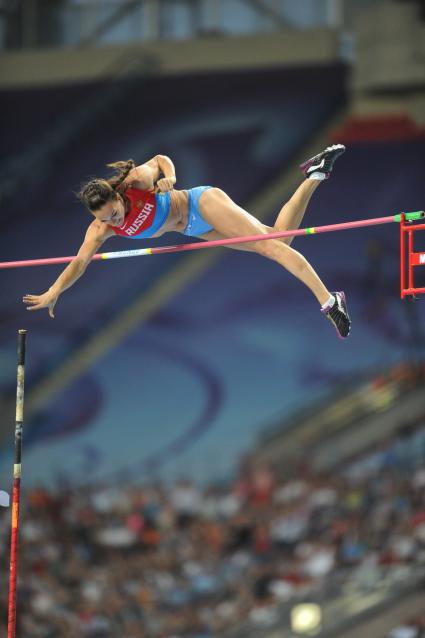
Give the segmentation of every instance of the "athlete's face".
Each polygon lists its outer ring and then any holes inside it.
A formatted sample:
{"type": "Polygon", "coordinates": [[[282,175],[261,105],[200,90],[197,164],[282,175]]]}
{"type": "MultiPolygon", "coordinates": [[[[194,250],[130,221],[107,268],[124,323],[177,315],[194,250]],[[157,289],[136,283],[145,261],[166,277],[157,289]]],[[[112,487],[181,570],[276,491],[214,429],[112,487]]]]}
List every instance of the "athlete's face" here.
{"type": "Polygon", "coordinates": [[[107,224],[111,226],[115,226],[119,227],[123,224],[125,215],[125,207],[124,202],[121,196],[117,194],[115,199],[107,203],[98,210],[93,212],[93,215],[101,222],[107,224]]]}

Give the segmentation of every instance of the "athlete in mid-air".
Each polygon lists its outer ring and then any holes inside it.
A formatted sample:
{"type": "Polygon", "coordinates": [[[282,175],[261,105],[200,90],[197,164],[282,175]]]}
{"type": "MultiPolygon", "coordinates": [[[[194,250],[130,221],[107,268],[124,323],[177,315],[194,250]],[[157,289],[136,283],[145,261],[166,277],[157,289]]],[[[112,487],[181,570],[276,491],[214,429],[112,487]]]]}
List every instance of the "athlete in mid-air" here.
{"type": "MultiPolygon", "coordinates": [[[[187,190],[175,190],[176,177],[174,165],[170,158],[159,154],[139,167],[131,160],[109,164],[116,172],[110,179],[93,179],[82,187],[79,196],[94,218],[88,228],[83,242],[77,255],[47,291],[40,295],[24,295],[23,300],[30,310],[48,309],[50,316],[54,318],[54,308],[59,296],[74,283],[85,271],[93,256],[107,239],[117,234],[132,239],[157,237],[171,231],[208,240],[214,240],[298,229],[311,197],[321,181],[329,177],[335,161],[345,150],[344,145],[338,144],[329,147],[300,166],[305,178],[292,197],[281,209],[273,227],[267,226],[235,203],[227,194],[217,187],[201,186],[187,190]]],[[[332,322],[341,338],[347,337],[351,329],[344,292],[330,292],[305,258],[290,246],[293,238],[289,238],[273,239],[231,246],[238,249],[256,252],[277,262],[305,284],[316,297],[325,316],[332,322]]]]}

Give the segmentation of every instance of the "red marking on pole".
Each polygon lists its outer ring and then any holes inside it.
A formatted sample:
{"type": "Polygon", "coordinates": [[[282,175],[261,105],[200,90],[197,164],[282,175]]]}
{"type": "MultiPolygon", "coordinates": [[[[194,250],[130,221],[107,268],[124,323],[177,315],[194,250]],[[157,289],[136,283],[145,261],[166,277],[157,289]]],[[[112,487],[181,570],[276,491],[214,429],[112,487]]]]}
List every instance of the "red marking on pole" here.
{"type": "Polygon", "coordinates": [[[9,591],[8,618],[8,638],[15,638],[16,628],[17,582],[18,547],[19,517],[20,483],[20,479],[14,479],[13,486],[12,526],[11,535],[10,566],[9,591]]]}
{"type": "Polygon", "coordinates": [[[19,508],[18,503],[13,503],[12,510],[12,528],[14,528],[18,527],[18,518],[19,514],[18,510],[19,508]]]}

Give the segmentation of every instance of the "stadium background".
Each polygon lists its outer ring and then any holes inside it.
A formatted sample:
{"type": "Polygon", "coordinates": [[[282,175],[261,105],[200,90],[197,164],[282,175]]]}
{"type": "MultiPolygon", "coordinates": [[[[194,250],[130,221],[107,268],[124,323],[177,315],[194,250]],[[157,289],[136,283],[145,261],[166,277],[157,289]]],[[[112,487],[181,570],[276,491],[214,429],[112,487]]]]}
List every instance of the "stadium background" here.
{"type": "MultiPolygon", "coordinates": [[[[354,327],[348,342],[340,343],[307,291],[275,264],[253,255],[223,249],[91,265],[83,279],[59,300],[54,322],[44,312],[27,314],[20,297],[46,289],[61,270],[60,266],[2,271],[0,322],[0,489],[10,491],[17,327],[29,329],[24,447],[19,616],[18,636],[259,636],[305,636],[294,624],[294,607],[314,601],[322,612],[312,635],[395,637],[404,625],[405,638],[417,638],[423,632],[425,407],[423,388],[424,302],[398,300],[398,235],[396,225],[297,239],[294,244],[311,261],[330,288],[346,290],[354,327]]],[[[264,1],[252,0],[109,2],[28,0],[1,5],[0,109],[1,260],[76,254],[87,220],[73,193],[88,176],[104,174],[106,162],[132,157],[139,163],[161,152],[175,161],[179,189],[206,183],[217,185],[268,224],[302,179],[297,164],[333,141],[348,145],[330,180],[320,187],[309,206],[304,225],[319,225],[422,209],[425,120],[424,10],[420,2],[264,1]]],[[[2,624],[6,622],[9,510],[3,509],[0,520],[2,624]]],[[[148,244],[181,243],[182,237],[169,235],[148,244]]],[[[129,246],[117,238],[107,251],[129,246]]]]}

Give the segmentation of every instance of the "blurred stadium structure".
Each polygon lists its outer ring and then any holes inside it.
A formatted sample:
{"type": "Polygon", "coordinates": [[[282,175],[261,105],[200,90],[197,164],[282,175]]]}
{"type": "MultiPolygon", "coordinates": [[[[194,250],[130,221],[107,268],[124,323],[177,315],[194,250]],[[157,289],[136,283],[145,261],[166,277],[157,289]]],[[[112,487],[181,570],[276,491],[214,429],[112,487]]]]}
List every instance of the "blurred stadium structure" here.
{"type": "MultiPolygon", "coordinates": [[[[323,638],[421,638],[425,631],[425,314],[423,302],[398,300],[398,237],[395,228],[379,228],[295,241],[295,247],[310,258],[326,281],[347,291],[354,327],[348,342],[341,344],[300,285],[274,265],[253,255],[222,250],[92,265],[83,279],[59,301],[55,322],[42,313],[27,314],[20,302],[23,293],[47,289],[60,267],[1,272],[0,343],[0,490],[10,492],[13,444],[15,329],[28,328],[28,349],[18,621],[18,637],[105,638],[292,638],[308,635],[323,638]]],[[[0,3],[0,163],[1,260],[74,254],[88,222],[72,194],[87,176],[103,174],[106,162],[132,157],[141,162],[161,151],[175,160],[179,189],[207,182],[221,187],[249,210],[268,223],[301,180],[296,165],[332,140],[347,144],[347,151],[328,183],[321,186],[306,215],[310,226],[424,208],[425,94],[425,13],[423,1],[277,0],[5,0],[0,3]]],[[[0,510],[0,634],[6,632],[9,509],[0,510]]],[[[119,238],[107,250],[129,247],[119,238]]]]}

